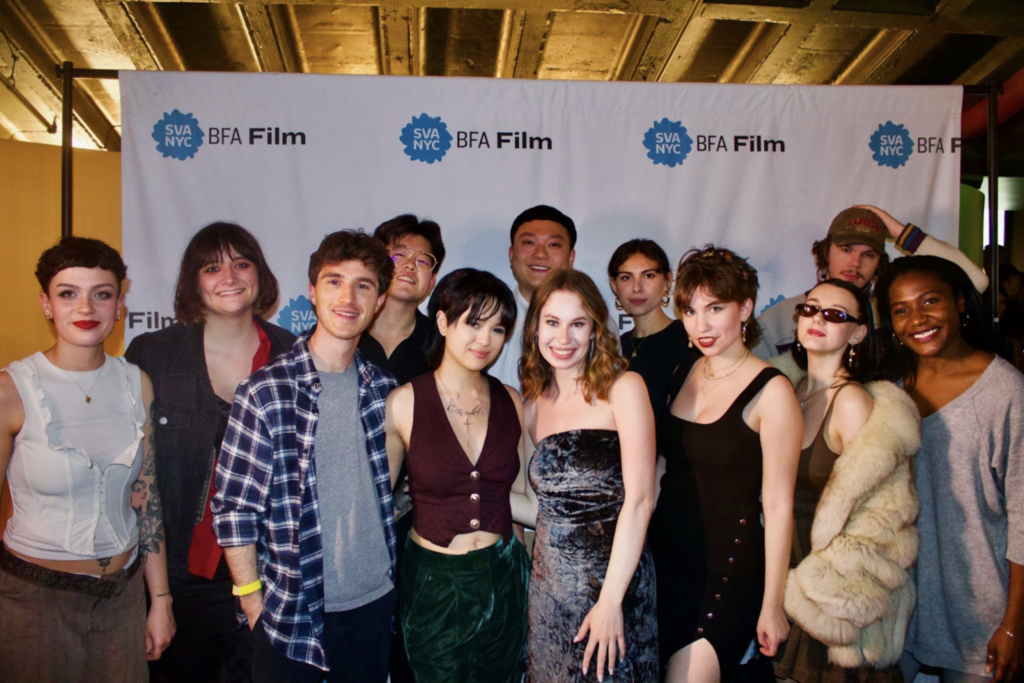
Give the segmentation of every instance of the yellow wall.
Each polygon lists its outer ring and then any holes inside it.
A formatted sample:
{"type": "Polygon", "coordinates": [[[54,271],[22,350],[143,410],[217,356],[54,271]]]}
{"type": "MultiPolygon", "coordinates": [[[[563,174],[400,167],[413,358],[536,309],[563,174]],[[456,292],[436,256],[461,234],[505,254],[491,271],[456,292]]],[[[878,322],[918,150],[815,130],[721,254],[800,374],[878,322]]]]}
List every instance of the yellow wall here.
{"type": "MultiPolygon", "coordinates": [[[[52,345],[55,339],[38,303],[39,286],[34,277],[35,263],[42,251],[59,240],[61,224],[61,149],[56,146],[0,140],[0,290],[5,292],[5,324],[0,325],[0,367],[52,345]]],[[[121,196],[120,155],[116,153],[82,150],[74,150],[73,234],[101,239],[117,249],[121,248],[121,196]]],[[[123,348],[123,328],[120,323],[107,343],[107,352],[118,356],[123,348]]]]}

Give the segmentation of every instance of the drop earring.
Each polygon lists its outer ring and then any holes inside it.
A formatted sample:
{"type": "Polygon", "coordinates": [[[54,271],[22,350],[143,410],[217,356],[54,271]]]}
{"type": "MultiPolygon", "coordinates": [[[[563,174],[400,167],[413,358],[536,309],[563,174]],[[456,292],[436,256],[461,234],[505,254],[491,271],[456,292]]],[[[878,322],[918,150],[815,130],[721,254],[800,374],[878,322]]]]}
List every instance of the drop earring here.
{"type": "Polygon", "coordinates": [[[688,347],[692,349],[693,347],[693,343],[692,339],[689,335],[687,336],[688,340],[688,347]]]}
{"type": "Polygon", "coordinates": [[[853,345],[851,344],[849,349],[848,356],[848,367],[852,367],[856,353],[853,345]]]}
{"type": "Polygon", "coordinates": [[[594,352],[595,344],[595,339],[591,336],[588,352],[587,358],[588,362],[591,360],[594,352]]]}
{"type": "Polygon", "coordinates": [[[747,324],[744,320],[741,325],[741,341],[745,344],[747,340],[747,324]]]}
{"type": "Polygon", "coordinates": [[[539,340],[539,335],[537,334],[535,334],[533,338],[533,342],[535,345],[538,344],[539,340]]]}

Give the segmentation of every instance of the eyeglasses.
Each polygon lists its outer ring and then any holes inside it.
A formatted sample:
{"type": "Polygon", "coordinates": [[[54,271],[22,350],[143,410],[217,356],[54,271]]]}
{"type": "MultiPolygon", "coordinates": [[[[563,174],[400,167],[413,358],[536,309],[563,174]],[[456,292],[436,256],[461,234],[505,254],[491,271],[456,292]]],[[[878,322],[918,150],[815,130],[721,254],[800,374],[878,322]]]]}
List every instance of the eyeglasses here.
{"type": "Polygon", "coordinates": [[[833,308],[824,308],[804,303],[796,305],[795,309],[797,314],[803,317],[809,318],[813,318],[820,312],[825,321],[833,323],[851,323],[862,324],[863,321],[842,310],[833,308]]]}
{"type": "Polygon", "coordinates": [[[389,249],[391,260],[396,264],[403,263],[411,259],[414,260],[416,268],[423,271],[429,272],[433,271],[437,264],[436,258],[430,253],[424,252],[402,245],[395,245],[389,249]]]}

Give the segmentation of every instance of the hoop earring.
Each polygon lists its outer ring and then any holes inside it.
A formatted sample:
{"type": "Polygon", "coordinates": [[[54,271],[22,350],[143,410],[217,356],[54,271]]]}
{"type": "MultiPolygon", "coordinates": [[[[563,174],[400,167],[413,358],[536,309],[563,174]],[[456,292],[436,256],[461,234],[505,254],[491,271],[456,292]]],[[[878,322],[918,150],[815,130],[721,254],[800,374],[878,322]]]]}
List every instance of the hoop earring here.
{"type": "Polygon", "coordinates": [[[624,310],[618,298],[619,297],[615,297],[614,302],[614,306],[616,310],[620,311],[624,310]]]}
{"type": "Polygon", "coordinates": [[[745,321],[741,323],[741,341],[745,344],[747,340],[747,324],[745,321]]]}
{"type": "Polygon", "coordinates": [[[688,347],[692,349],[693,348],[693,344],[692,339],[689,335],[687,335],[688,341],[688,347]]]}
{"type": "Polygon", "coordinates": [[[667,293],[662,297],[661,301],[661,305],[664,309],[664,307],[668,307],[671,302],[671,298],[669,294],[667,293]]]}
{"type": "Polygon", "coordinates": [[[848,356],[847,361],[848,368],[852,368],[856,354],[855,347],[851,344],[849,348],[848,356]]]}

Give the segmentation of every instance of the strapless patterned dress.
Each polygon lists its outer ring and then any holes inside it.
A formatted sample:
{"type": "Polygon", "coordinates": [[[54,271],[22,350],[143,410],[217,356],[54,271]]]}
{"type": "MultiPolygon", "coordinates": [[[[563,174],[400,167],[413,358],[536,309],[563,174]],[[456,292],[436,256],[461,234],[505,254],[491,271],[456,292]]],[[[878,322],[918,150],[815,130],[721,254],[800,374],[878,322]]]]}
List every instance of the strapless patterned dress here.
{"type": "MultiPolygon", "coordinates": [[[[530,462],[529,477],[539,501],[529,593],[529,627],[527,639],[527,681],[534,683],[563,683],[596,680],[596,652],[585,677],[581,671],[586,642],[573,643],[573,638],[599,596],[609,562],[616,525],[624,499],[619,438],[614,430],[585,429],[556,433],[541,440],[530,462]]],[[[659,671],[655,574],[652,560],[646,544],[622,605],[627,658],[616,666],[614,675],[604,681],[656,683],[659,671]]]]}

